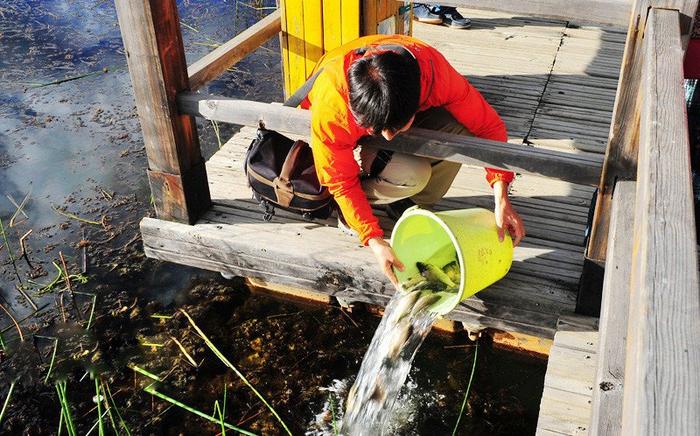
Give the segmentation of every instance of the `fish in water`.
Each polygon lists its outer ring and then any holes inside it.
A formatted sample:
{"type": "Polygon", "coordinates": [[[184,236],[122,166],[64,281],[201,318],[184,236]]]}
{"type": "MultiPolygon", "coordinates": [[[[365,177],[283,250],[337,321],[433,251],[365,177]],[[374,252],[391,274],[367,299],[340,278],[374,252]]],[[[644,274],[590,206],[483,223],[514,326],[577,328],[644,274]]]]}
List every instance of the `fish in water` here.
{"type": "Polygon", "coordinates": [[[442,269],[443,271],[453,282],[458,283],[460,280],[460,273],[461,273],[458,261],[455,260],[445,265],[442,269]]]}
{"type": "Polygon", "coordinates": [[[429,287],[435,292],[439,292],[448,289],[457,288],[457,284],[441,269],[434,265],[429,263],[417,262],[416,267],[423,277],[430,283],[429,287]]]}
{"type": "Polygon", "coordinates": [[[419,313],[427,309],[434,304],[440,299],[440,295],[433,293],[424,293],[416,302],[411,311],[411,316],[414,316],[419,313]]]}
{"type": "MultiPolygon", "coordinates": [[[[403,318],[401,323],[397,324],[393,331],[387,354],[387,358],[394,360],[398,356],[413,331],[412,326],[408,319],[403,318]]],[[[407,314],[413,314],[413,310],[409,310],[407,314]]]]}

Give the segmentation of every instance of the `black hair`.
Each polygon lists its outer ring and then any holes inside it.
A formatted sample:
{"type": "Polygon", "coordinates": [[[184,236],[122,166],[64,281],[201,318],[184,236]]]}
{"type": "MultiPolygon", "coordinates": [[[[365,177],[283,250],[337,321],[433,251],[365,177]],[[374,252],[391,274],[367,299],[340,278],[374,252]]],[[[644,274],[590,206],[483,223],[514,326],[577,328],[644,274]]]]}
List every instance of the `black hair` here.
{"type": "Polygon", "coordinates": [[[407,53],[403,55],[393,51],[386,51],[377,54],[363,57],[354,61],[348,69],[349,101],[352,113],[359,125],[365,128],[371,128],[376,136],[383,130],[398,130],[405,126],[418,110],[421,89],[420,84],[420,70],[417,60],[407,53]]]}

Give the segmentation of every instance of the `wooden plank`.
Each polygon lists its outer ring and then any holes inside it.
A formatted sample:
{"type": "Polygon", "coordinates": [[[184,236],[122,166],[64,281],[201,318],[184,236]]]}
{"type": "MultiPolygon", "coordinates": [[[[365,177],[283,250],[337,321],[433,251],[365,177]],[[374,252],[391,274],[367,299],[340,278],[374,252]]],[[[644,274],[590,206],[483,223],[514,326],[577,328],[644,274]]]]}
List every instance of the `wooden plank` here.
{"type": "Polygon", "coordinates": [[[149,164],[149,180],[157,214],[161,219],[192,223],[211,205],[204,163],[201,154],[194,117],[178,113],[176,98],[177,93],[189,88],[184,50],[175,0],[165,0],[160,2],[117,0],[116,7],[149,164]]]}
{"type": "Polygon", "coordinates": [[[389,142],[381,138],[368,138],[360,142],[367,145],[415,155],[447,160],[475,166],[489,166],[507,169],[518,173],[540,175],[573,183],[590,184],[600,170],[599,159],[585,155],[577,156],[568,153],[539,149],[494,141],[415,128],[389,142]]]}
{"type": "MultiPolygon", "coordinates": [[[[339,249],[337,244],[332,248],[333,242],[339,238],[325,238],[327,247],[319,246],[319,240],[308,241],[309,233],[297,237],[297,241],[304,241],[311,245],[293,253],[289,251],[290,244],[283,244],[286,249],[279,248],[279,240],[289,238],[278,232],[269,232],[262,230],[260,221],[246,225],[228,226],[201,223],[192,228],[146,218],[141,225],[145,248],[148,256],[209,269],[262,278],[285,284],[294,284],[351,301],[360,301],[376,304],[385,305],[394,290],[385,280],[367,252],[364,259],[349,263],[347,255],[340,258],[328,253],[337,253],[339,249]]],[[[492,302],[472,297],[449,315],[451,319],[479,323],[485,327],[516,331],[551,338],[558,315],[542,311],[527,310],[503,305],[503,301],[492,302]]],[[[262,224],[267,228],[273,227],[268,224],[262,224]]],[[[494,290],[496,295],[503,291],[494,290]]],[[[520,301],[511,297],[510,301],[520,301]]]]}
{"type": "MultiPolygon", "coordinates": [[[[483,139],[415,128],[389,142],[381,138],[369,137],[362,139],[361,144],[415,155],[448,160],[474,166],[487,166],[503,168],[520,173],[541,175],[580,184],[593,184],[598,178],[600,170],[600,159],[584,155],[579,156],[555,151],[538,149],[483,139]]],[[[262,121],[269,128],[304,135],[310,131],[310,115],[309,111],[281,106],[199,94],[183,93],[178,98],[181,112],[190,114],[217,121],[248,125],[256,125],[262,121]]]]}
{"type": "Polygon", "coordinates": [[[341,8],[342,26],[342,44],[345,44],[354,40],[360,37],[361,16],[360,11],[360,0],[342,0],[341,8]]]}
{"type": "Polygon", "coordinates": [[[287,73],[289,77],[290,94],[292,94],[306,81],[306,57],[304,37],[304,28],[305,22],[303,12],[303,0],[284,0],[285,9],[282,14],[286,19],[286,33],[288,53],[288,63],[289,69],[287,73]]]}
{"type": "Polygon", "coordinates": [[[612,190],[617,179],[632,179],[636,169],[637,151],[636,147],[639,118],[638,103],[637,99],[643,58],[643,53],[641,49],[646,19],[641,17],[637,11],[642,0],[636,0],[630,16],[627,37],[613,111],[611,127],[599,188],[591,233],[587,251],[587,255],[594,263],[604,264],[610,221],[610,211],[612,203],[612,190]]]}
{"type": "MultiPolygon", "coordinates": [[[[566,349],[586,353],[587,355],[596,354],[598,349],[597,345],[599,338],[599,334],[597,330],[597,325],[593,322],[594,318],[589,318],[585,320],[590,325],[583,330],[562,330],[562,328],[570,328],[568,324],[558,323],[557,340],[557,347],[561,349],[566,349]]],[[[566,320],[568,317],[561,317],[560,319],[566,320]]],[[[580,324],[584,321],[577,320],[580,324]]],[[[573,374],[576,371],[569,371],[573,374]]]]}
{"type": "Polygon", "coordinates": [[[326,52],[330,51],[338,47],[342,44],[342,29],[343,21],[341,4],[342,0],[325,0],[323,3],[323,13],[324,47],[326,52]]]}
{"type": "MultiPolygon", "coordinates": [[[[626,43],[623,58],[605,161],[600,179],[598,195],[587,255],[594,263],[602,264],[605,260],[605,255],[607,248],[607,236],[609,232],[610,212],[612,201],[612,191],[615,181],[621,179],[633,179],[636,171],[638,148],[639,119],[641,99],[639,95],[639,86],[643,62],[642,42],[647,20],[647,11],[652,6],[670,9],[678,9],[682,17],[688,17],[684,21],[689,26],[698,7],[698,0],[636,0],[631,10],[626,43]]],[[[683,38],[683,48],[687,46],[687,38],[683,38]]],[[[588,274],[588,270],[584,270],[584,276],[588,274]]]]}
{"type": "Polygon", "coordinates": [[[188,67],[187,71],[189,78],[190,90],[194,91],[210,81],[216,78],[229,68],[254,51],[268,40],[282,31],[280,10],[276,10],[242,32],[232,39],[223,44],[188,67]]]}
{"type": "Polygon", "coordinates": [[[518,0],[442,0],[440,4],[502,12],[531,15],[550,18],[564,19],[579,22],[587,22],[599,24],[610,24],[616,26],[625,26],[628,22],[630,8],[632,4],[632,0],[591,0],[583,2],[573,2],[565,0],[532,0],[525,2],[518,0]]]}
{"type": "Polygon", "coordinates": [[[540,407],[540,412],[537,425],[536,435],[547,434],[542,432],[551,432],[560,435],[586,435],[588,432],[588,416],[590,412],[589,396],[587,396],[545,387],[540,407]]]}
{"type": "Polygon", "coordinates": [[[376,0],[362,0],[362,36],[373,35],[377,33],[377,15],[376,0]]]}
{"type": "Polygon", "coordinates": [[[574,348],[557,347],[556,344],[551,350],[546,376],[547,378],[545,385],[550,388],[555,388],[564,391],[571,392],[590,397],[592,395],[595,376],[596,367],[595,363],[596,353],[574,348]]]}
{"type": "Polygon", "coordinates": [[[287,10],[286,4],[286,0],[279,0],[279,10],[282,11],[281,16],[281,31],[279,35],[282,68],[283,78],[284,95],[285,101],[295,91],[291,89],[290,80],[289,51],[289,43],[286,14],[283,12],[287,10]]]}
{"type": "Polygon", "coordinates": [[[621,181],[616,184],[613,200],[609,240],[609,255],[606,262],[606,273],[604,278],[600,324],[600,334],[598,354],[598,365],[594,387],[591,424],[591,435],[621,435],[622,415],[622,406],[626,341],[627,322],[629,303],[629,288],[631,269],[630,253],[633,249],[633,242],[630,236],[633,232],[634,222],[635,183],[630,181],[621,181]]]}
{"type": "Polygon", "coordinates": [[[596,366],[597,332],[589,331],[557,331],[550,353],[541,401],[536,434],[540,435],[545,434],[583,435],[588,434],[591,396],[596,366]]]}
{"type": "Polygon", "coordinates": [[[324,53],[324,40],[325,24],[323,12],[324,5],[322,0],[303,0],[304,30],[304,36],[305,56],[306,60],[305,67],[305,78],[310,76],[317,62],[324,53]],[[316,23],[324,23],[324,26],[319,25],[316,23]]]}
{"type": "Polygon", "coordinates": [[[678,11],[653,9],[650,13],[644,54],[649,61],[645,63],[643,83],[644,94],[640,130],[640,152],[637,188],[631,287],[622,428],[624,434],[656,434],[691,435],[700,434],[700,322],[700,290],[698,274],[687,126],[684,107],[682,60],[683,53],[680,35],[678,11]]]}

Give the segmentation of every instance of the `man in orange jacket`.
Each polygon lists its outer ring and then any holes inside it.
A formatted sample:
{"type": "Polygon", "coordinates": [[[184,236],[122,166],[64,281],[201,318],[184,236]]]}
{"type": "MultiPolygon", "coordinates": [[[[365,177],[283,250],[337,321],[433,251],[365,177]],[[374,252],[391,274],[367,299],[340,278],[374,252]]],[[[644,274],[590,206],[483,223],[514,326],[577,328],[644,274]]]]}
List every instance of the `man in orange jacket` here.
{"type": "MultiPolygon", "coordinates": [[[[450,187],[461,166],[461,164],[357,147],[357,140],[366,135],[381,135],[388,141],[413,126],[502,141],[508,140],[505,125],[496,112],[470,83],[454,69],[438,51],[422,41],[404,35],[371,35],[353,41],[325,54],[315,67],[320,72],[302,108],[312,108],[311,143],[318,177],[321,184],[329,188],[340,209],[339,226],[345,224],[358,235],[362,244],[371,247],[382,270],[393,284],[398,285],[392,266],[403,271],[403,266],[388,243],[370,204],[387,204],[387,214],[395,217],[412,204],[430,207],[441,199],[450,187]]],[[[523,222],[508,200],[507,187],[515,176],[510,172],[486,167],[486,179],[494,189],[496,222],[501,240],[505,229],[509,230],[516,246],[525,234],[523,222]]]]}

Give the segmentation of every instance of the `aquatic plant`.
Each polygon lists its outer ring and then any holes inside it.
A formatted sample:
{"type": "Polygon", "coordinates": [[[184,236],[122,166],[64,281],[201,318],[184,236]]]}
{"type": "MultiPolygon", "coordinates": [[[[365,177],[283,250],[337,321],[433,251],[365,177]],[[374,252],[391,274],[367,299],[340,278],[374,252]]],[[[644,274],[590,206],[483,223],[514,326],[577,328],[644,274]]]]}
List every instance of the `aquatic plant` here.
{"type": "Polygon", "coordinates": [[[333,431],[334,436],[338,436],[337,420],[335,414],[335,407],[333,393],[329,391],[329,406],[331,414],[333,431]]]}
{"type": "Polygon", "coordinates": [[[8,252],[8,255],[10,259],[10,261],[14,263],[15,259],[16,260],[14,256],[8,241],[4,226],[1,218],[0,221],[0,233],[2,236],[4,243],[5,246],[8,252]]]}
{"type": "Polygon", "coordinates": [[[288,427],[276,411],[247,379],[215,346],[198,326],[186,311],[180,308],[180,311],[188,320],[192,326],[210,349],[221,361],[225,365],[234,371],[234,372],[254,393],[271,412],[284,429],[288,435],[292,435],[292,434],[288,427]]]}
{"type": "Polygon", "coordinates": [[[468,384],[458,417],[453,430],[452,436],[455,436],[462,416],[465,408],[470,390],[475,372],[478,353],[478,343],[477,343],[474,350],[473,363],[471,372],[468,384]]]}
{"type": "MultiPolygon", "coordinates": [[[[131,436],[131,433],[128,427],[124,421],[117,407],[108,384],[103,382],[104,386],[103,391],[107,391],[108,398],[111,403],[112,408],[111,406],[110,410],[113,408],[119,419],[119,424],[124,430],[128,436],[131,436]]],[[[119,433],[116,428],[114,432],[119,433]]]]}
{"type": "Polygon", "coordinates": [[[51,337],[36,335],[34,335],[35,338],[39,338],[51,340],[55,343],[54,344],[52,355],[50,361],[48,370],[43,383],[47,383],[51,374],[54,364],[58,345],[59,339],[56,337],[51,337]]]}
{"type": "Polygon", "coordinates": [[[194,414],[210,421],[221,425],[228,429],[233,430],[245,435],[253,436],[257,436],[256,434],[225,422],[220,418],[219,420],[214,416],[209,415],[183,403],[165,394],[158,391],[154,388],[154,384],[151,384],[144,388],[144,391],[150,394],[170,403],[194,414]]]}
{"type": "Polygon", "coordinates": [[[61,413],[59,423],[58,434],[60,435],[62,426],[65,425],[67,431],[70,436],[77,436],[77,434],[70,410],[70,408],[67,396],[67,382],[65,381],[57,381],[55,385],[58,395],[59,401],[61,408],[61,413]]]}
{"type": "Polygon", "coordinates": [[[96,393],[96,399],[98,419],[97,418],[98,427],[98,431],[100,436],[104,436],[104,431],[102,419],[101,404],[101,398],[99,382],[97,376],[94,376],[94,381],[96,393]]]}
{"type": "Polygon", "coordinates": [[[15,384],[14,380],[10,385],[8,392],[8,394],[3,404],[2,410],[0,410],[0,429],[2,424],[4,414],[9,403],[15,384]]]}

